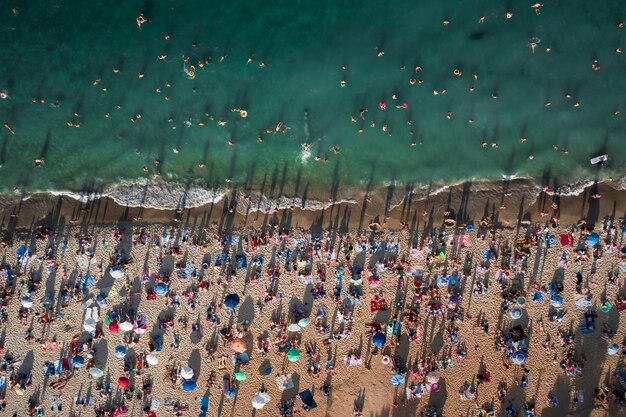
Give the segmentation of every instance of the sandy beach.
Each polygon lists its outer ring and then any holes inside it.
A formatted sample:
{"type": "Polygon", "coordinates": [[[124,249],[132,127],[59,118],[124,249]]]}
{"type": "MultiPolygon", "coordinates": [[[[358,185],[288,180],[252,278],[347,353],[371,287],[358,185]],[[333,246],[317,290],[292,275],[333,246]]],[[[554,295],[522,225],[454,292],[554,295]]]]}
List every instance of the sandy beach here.
{"type": "Polygon", "coordinates": [[[228,203],[179,212],[120,207],[111,201],[77,202],[68,198],[37,195],[9,207],[8,197],[3,212],[3,365],[5,413],[21,415],[30,407],[47,415],[147,415],[151,405],[156,415],[172,415],[179,401],[181,415],[198,415],[200,397],[209,399],[208,415],[278,415],[280,402],[296,398],[293,409],[301,414],[350,416],[360,409],[363,416],[471,415],[524,415],[534,409],[536,415],[618,415],[624,411],[615,400],[596,400],[595,388],[620,386],[614,371],[621,362],[625,331],[617,307],[621,289],[623,193],[604,187],[600,199],[591,198],[591,191],[558,200],[549,194],[530,196],[472,193],[469,202],[462,186],[427,199],[408,202],[403,194],[389,198],[396,203],[386,212],[382,197],[369,196],[369,208],[356,204],[337,205],[323,211],[291,210],[248,213],[229,209],[228,203]],[[309,388],[318,406],[307,412],[297,395],[309,388]],[[253,409],[251,400],[261,388],[272,398],[262,409],[253,409]],[[191,367],[195,390],[184,392],[181,368],[191,367]],[[234,365],[232,340],[248,355],[248,363],[234,365]],[[85,331],[85,316],[98,307],[95,332],[85,331]],[[239,302],[233,315],[223,302],[228,294],[238,294],[239,302]],[[290,374],[294,386],[280,391],[275,378],[290,374]],[[133,323],[128,332],[109,327],[112,321],[133,323]],[[521,325],[523,344],[512,348],[510,335],[517,335],[521,325]],[[581,326],[589,309],[593,327],[583,333],[581,326]],[[514,364],[512,354],[522,351],[525,364],[514,364]],[[93,378],[87,369],[100,369],[104,376],[93,378]],[[305,326],[294,332],[286,329],[298,321],[305,326]],[[616,342],[619,353],[610,356],[607,349],[616,342]],[[473,384],[462,400],[458,389],[473,384]],[[116,358],[116,347],[123,345],[128,351],[116,358]],[[290,348],[298,351],[300,358],[292,363],[290,348]],[[223,391],[225,376],[235,390],[223,391]],[[90,405],[74,405],[77,394],[90,405]],[[246,375],[245,381],[232,379],[238,371],[246,375]],[[600,243],[587,242],[596,232],[600,243]],[[180,370],[172,382],[170,370],[180,370]],[[559,403],[548,406],[549,397],[559,403]],[[61,411],[50,409],[59,402],[61,411]]]}

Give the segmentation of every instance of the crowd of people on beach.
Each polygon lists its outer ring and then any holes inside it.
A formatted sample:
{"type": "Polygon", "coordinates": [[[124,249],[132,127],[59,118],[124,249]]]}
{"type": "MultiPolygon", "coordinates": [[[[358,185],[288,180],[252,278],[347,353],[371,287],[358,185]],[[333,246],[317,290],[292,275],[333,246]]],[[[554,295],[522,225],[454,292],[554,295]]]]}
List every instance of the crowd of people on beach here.
{"type": "MultiPolygon", "coordinates": [[[[607,318],[611,311],[626,311],[626,295],[619,290],[619,274],[626,271],[626,246],[621,246],[626,227],[625,221],[606,217],[600,226],[583,220],[566,229],[555,224],[526,224],[511,241],[503,237],[492,216],[484,216],[478,224],[447,222],[437,231],[349,234],[330,230],[310,235],[301,230],[232,231],[222,232],[211,227],[194,230],[178,225],[158,234],[152,229],[130,225],[113,227],[106,236],[77,231],[73,236],[58,236],[52,227],[39,226],[28,234],[5,235],[2,244],[5,255],[1,270],[1,326],[11,329],[10,339],[21,336],[42,364],[44,381],[52,392],[62,391],[73,378],[82,374],[96,381],[96,395],[75,395],[73,408],[92,409],[97,416],[126,415],[131,404],[140,403],[147,417],[155,417],[161,401],[154,396],[154,369],[159,371],[175,393],[194,392],[201,383],[209,390],[198,406],[206,414],[221,373],[221,395],[227,400],[235,397],[248,376],[250,361],[264,359],[263,378],[274,374],[279,391],[294,392],[293,373],[302,370],[312,379],[327,375],[320,392],[326,397],[333,396],[332,376],[345,367],[372,370],[375,359],[388,369],[390,386],[404,388],[394,394],[393,407],[405,407],[414,400],[438,393],[461,362],[489,348],[467,344],[467,339],[482,340],[502,357],[501,367],[515,371],[517,387],[528,388],[533,370],[525,365],[532,351],[530,336],[546,338],[540,344],[565,378],[584,377],[588,357],[576,344],[577,339],[595,333],[608,355],[626,355],[626,339],[607,318]],[[187,337],[206,346],[203,359],[211,371],[201,382],[197,363],[169,359],[164,369],[157,366],[167,352],[178,352],[187,337]],[[481,300],[493,291],[500,294],[500,322],[495,326],[468,304],[468,299],[481,300]],[[567,308],[565,287],[572,288],[565,274],[576,269],[574,305],[581,315],[580,326],[567,308]],[[547,257],[554,257],[557,268],[551,281],[533,272],[532,263],[547,257]],[[426,328],[428,323],[441,323],[443,348],[431,350],[426,328]],[[606,258],[619,266],[606,277],[595,278],[595,270],[606,258]],[[341,347],[356,334],[368,338],[370,349],[341,347]],[[150,320],[141,300],[149,304],[163,300],[165,309],[150,320]],[[429,346],[411,362],[402,351],[401,345],[429,346]],[[547,318],[529,319],[533,308],[548,303],[547,318]],[[253,312],[240,310],[242,297],[254,296],[253,312]],[[79,331],[68,317],[78,313],[83,317],[79,331]],[[254,328],[269,313],[269,329],[254,328]],[[473,323],[471,336],[461,331],[466,321],[473,323]],[[117,382],[104,375],[116,366],[117,382]],[[105,365],[109,353],[121,362],[105,365]],[[140,266],[139,254],[145,254],[145,262],[140,266]],[[355,328],[355,323],[365,323],[365,329],[355,328]],[[206,337],[211,328],[218,337],[206,337]],[[251,330],[261,334],[254,341],[251,330]],[[283,311],[286,294],[291,296],[283,311]],[[190,323],[191,314],[199,319],[190,323]]],[[[492,380],[494,360],[488,360],[458,390],[459,400],[476,403],[477,414],[487,416],[500,409],[508,416],[534,416],[536,404],[530,400],[521,405],[509,396],[510,382],[492,380]],[[500,406],[478,406],[481,387],[496,382],[500,406]]],[[[1,345],[2,408],[16,395],[31,394],[38,370],[22,366],[22,359],[1,345]]],[[[545,407],[557,407],[560,401],[578,404],[591,394],[597,403],[626,405],[626,369],[616,368],[614,385],[602,384],[592,393],[576,388],[568,400],[551,393],[545,407]]],[[[308,389],[277,402],[282,416],[318,406],[308,389]]],[[[263,383],[252,401],[255,408],[262,408],[271,401],[271,392],[263,383]]],[[[31,395],[27,405],[31,415],[45,415],[45,400],[31,395]]],[[[163,405],[181,416],[191,405],[168,397],[163,405]]],[[[424,416],[440,415],[443,404],[432,404],[421,411],[424,416]]],[[[53,410],[62,409],[61,396],[53,393],[48,401],[53,410]]],[[[362,415],[364,403],[355,401],[354,416],[362,415]]]]}

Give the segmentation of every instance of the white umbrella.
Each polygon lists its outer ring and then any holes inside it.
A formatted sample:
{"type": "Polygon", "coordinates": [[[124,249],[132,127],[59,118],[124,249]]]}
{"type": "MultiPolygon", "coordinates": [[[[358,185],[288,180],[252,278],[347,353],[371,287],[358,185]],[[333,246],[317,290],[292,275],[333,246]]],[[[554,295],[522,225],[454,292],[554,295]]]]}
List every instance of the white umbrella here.
{"type": "Polygon", "coordinates": [[[182,378],[187,380],[193,378],[194,373],[192,368],[184,366],[180,368],[180,375],[182,378]]]}
{"type": "Polygon", "coordinates": [[[89,267],[89,261],[86,255],[82,254],[84,255],[81,255],[77,256],[77,263],[80,269],[85,270],[89,267]]]}
{"type": "Polygon", "coordinates": [[[133,329],[133,325],[132,323],[128,321],[123,321],[125,322],[120,323],[119,328],[123,331],[130,331],[133,329]]]}
{"type": "Polygon", "coordinates": [[[437,372],[435,371],[431,371],[426,375],[426,379],[428,383],[432,384],[438,382],[440,378],[437,372]]]}
{"type": "Polygon", "coordinates": [[[29,296],[25,296],[21,298],[21,305],[25,308],[30,308],[33,306],[33,302],[31,298],[29,296]]]}
{"type": "Polygon", "coordinates": [[[84,323],[83,327],[85,331],[89,332],[93,332],[96,330],[96,326],[97,322],[92,318],[87,318],[84,323]]]}
{"type": "Polygon", "coordinates": [[[90,375],[94,378],[98,378],[102,377],[104,373],[103,372],[102,370],[98,368],[92,367],[89,371],[90,375]]]}
{"type": "Polygon", "coordinates": [[[151,353],[146,356],[146,360],[149,365],[155,365],[158,363],[158,359],[155,355],[151,353]]]}
{"type": "Polygon", "coordinates": [[[296,323],[292,323],[294,324],[289,325],[287,330],[291,332],[297,332],[301,330],[301,327],[296,323]]]}
{"type": "Polygon", "coordinates": [[[256,394],[252,399],[252,406],[256,409],[262,409],[271,399],[271,397],[265,392],[258,391],[256,394]]]}
{"type": "Polygon", "coordinates": [[[124,277],[125,275],[125,273],[123,269],[119,267],[114,267],[109,270],[110,275],[115,279],[119,279],[124,277]]]}

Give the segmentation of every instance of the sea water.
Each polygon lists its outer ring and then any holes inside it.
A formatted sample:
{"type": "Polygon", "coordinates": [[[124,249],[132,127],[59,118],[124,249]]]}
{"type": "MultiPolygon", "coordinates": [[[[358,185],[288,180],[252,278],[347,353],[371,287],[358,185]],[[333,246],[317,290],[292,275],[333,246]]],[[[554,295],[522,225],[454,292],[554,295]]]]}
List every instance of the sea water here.
{"type": "Polygon", "coordinates": [[[618,26],[626,17],[624,2],[549,1],[535,9],[532,2],[470,1],[335,0],[331,1],[206,1],[88,2],[53,0],[6,3],[0,7],[0,87],[9,97],[0,100],[0,121],[9,125],[0,131],[0,188],[9,189],[78,191],[146,177],[215,189],[230,184],[285,184],[289,188],[358,186],[404,183],[453,182],[469,179],[498,179],[504,175],[549,176],[569,181],[620,174],[626,165],[623,93],[626,89],[626,56],[615,49],[626,48],[626,29],[618,26]],[[607,152],[611,157],[601,172],[590,165],[589,158],[607,152]],[[139,27],[135,20],[142,11],[148,21],[139,27]],[[600,69],[591,68],[595,59],[600,69]]]}

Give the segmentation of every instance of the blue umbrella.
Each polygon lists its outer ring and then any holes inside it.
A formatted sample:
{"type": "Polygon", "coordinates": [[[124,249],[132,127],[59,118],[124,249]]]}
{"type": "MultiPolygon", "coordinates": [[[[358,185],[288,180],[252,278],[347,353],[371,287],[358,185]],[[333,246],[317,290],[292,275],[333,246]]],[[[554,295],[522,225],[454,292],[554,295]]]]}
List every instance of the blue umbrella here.
{"type": "Polygon", "coordinates": [[[81,356],[77,356],[74,356],[72,360],[72,364],[74,368],[80,368],[84,366],[84,358],[81,356]]]}
{"type": "Polygon", "coordinates": [[[373,337],[372,339],[372,343],[377,347],[383,347],[386,342],[386,338],[385,334],[381,332],[377,332],[373,337]]]}
{"type": "Polygon", "coordinates": [[[114,350],[114,354],[116,358],[121,358],[125,357],[127,351],[125,346],[121,345],[117,345],[114,350]]]}
{"type": "Polygon", "coordinates": [[[526,359],[526,354],[525,352],[520,350],[513,353],[512,358],[513,362],[518,365],[522,365],[525,363],[526,359]]]}
{"type": "Polygon", "coordinates": [[[563,297],[560,295],[556,294],[551,297],[551,299],[550,304],[555,307],[561,307],[563,304],[563,297]]]}
{"type": "Polygon", "coordinates": [[[191,380],[185,380],[181,385],[181,387],[184,391],[189,392],[196,390],[197,384],[195,381],[191,380]]]}
{"type": "Polygon", "coordinates": [[[164,283],[160,282],[155,287],[155,291],[158,295],[162,296],[166,294],[168,290],[168,286],[164,283]]]}
{"type": "Polygon", "coordinates": [[[523,310],[520,308],[518,307],[514,307],[516,308],[511,309],[510,314],[511,318],[516,319],[517,319],[521,318],[523,314],[523,310]]]}
{"type": "Polygon", "coordinates": [[[208,397],[204,396],[200,398],[199,402],[199,406],[200,410],[204,412],[209,410],[210,406],[210,402],[208,397]]]}
{"type": "Polygon", "coordinates": [[[405,377],[400,374],[394,374],[391,378],[390,380],[392,385],[397,387],[405,383],[405,377]]]}
{"type": "Polygon", "coordinates": [[[595,232],[591,233],[590,233],[587,238],[587,242],[586,242],[588,246],[594,246],[598,244],[599,240],[599,235],[595,232]]]}
{"type": "Polygon", "coordinates": [[[236,294],[228,294],[225,298],[224,305],[227,307],[231,308],[235,308],[239,304],[240,300],[239,296],[236,294]]]}

